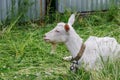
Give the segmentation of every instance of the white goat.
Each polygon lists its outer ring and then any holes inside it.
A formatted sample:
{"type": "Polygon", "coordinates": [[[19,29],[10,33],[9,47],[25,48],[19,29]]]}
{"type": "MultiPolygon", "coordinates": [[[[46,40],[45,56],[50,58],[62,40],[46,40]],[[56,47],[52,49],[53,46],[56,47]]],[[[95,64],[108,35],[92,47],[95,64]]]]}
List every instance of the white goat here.
{"type": "Polygon", "coordinates": [[[91,69],[97,69],[101,67],[99,63],[100,63],[101,59],[101,56],[104,61],[107,60],[108,57],[112,59],[115,58],[117,58],[120,52],[120,46],[117,42],[115,38],[108,37],[104,37],[98,38],[100,37],[91,36],[87,39],[85,43],[83,43],[82,38],[80,37],[79,36],[75,31],[72,26],[75,20],[75,16],[76,15],[72,14],[69,19],[68,22],[68,23],[61,22],[57,24],[57,25],[54,29],[49,32],[45,34],[44,39],[47,43],[48,42],[55,44],[61,42],[62,42],[66,45],[72,56],[66,57],[64,57],[65,60],[69,60],[73,59],[73,64],[72,62],[71,70],[76,70],[79,64],[83,63],[83,67],[88,70],[91,69]],[[79,57],[78,53],[82,54],[79,57]],[[78,56],[78,59],[75,59],[73,58],[77,58],[75,57],[78,56]],[[85,45],[84,48],[82,48],[83,46],[83,44],[85,45]],[[83,51],[80,51],[81,50],[83,51]]]}

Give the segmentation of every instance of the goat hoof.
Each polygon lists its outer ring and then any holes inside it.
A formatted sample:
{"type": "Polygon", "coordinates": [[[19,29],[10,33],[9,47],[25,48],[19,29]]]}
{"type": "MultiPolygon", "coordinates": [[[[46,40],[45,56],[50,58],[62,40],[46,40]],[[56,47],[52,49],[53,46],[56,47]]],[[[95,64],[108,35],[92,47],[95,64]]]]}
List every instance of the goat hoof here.
{"type": "Polygon", "coordinates": [[[72,57],[73,56],[69,56],[67,57],[63,57],[63,60],[67,61],[71,61],[72,57]]]}

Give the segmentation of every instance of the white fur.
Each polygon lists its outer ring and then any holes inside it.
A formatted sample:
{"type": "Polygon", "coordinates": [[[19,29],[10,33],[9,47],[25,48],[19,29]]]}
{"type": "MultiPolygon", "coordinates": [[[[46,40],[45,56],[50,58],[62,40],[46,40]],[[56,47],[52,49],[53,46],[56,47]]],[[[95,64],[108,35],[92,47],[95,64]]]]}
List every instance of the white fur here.
{"type": "MultiPolygon", "coordinates": [[[[84,69],[91,69],[98,68],[97,64],[99,64],[101,60],[101,56],[105,62],[105,59],[106,61],[108,57],[111,59],[119,57],[120,50],[120,46],[117,42],[115,38],[107,37],[100,37],[90,36],[85,42],[86,47],[82,57],[80,57],[82,58],[78,61],[80,65],[80,63],[84,63],[84,65],[82,65],[86,68],[84,69]]],[[[66,32],[65,27],[64,29],[65,23],[61,22],[63,23],[58,23],[56,27],[52,30],[49,32],[45,34],[45,38],[44,38],[47,42],[56,43],[61,42],[65,43],[65,44],[70,52],[72,56],[71,56],[67,57],[64,57],[65,60],[71,60],[72,57],[74,57],[73,58],[77,56],[77,54],[79,51],[83,42],[81,37],[79,37],[79,36],[75,31],[72,26],[73,22],[74,24],[75,19],[75,15],[73,14],[72,14],[68,21],[69,28],[70,28],[68,32],[66,32]]]]}
{"type": "Polygon", "coordinates": [[[68,21],[68,25],[69,24],[72,26],[75,20],[75,16],[76,15],[72,14],[68,21]]]}

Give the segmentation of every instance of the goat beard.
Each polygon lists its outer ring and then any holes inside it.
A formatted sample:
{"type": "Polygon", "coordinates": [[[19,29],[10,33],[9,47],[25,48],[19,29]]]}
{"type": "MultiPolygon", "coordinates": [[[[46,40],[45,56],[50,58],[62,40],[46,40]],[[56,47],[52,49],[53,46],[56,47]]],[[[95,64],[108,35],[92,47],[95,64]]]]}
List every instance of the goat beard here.
{"type": "Polygon", "coordinates": [[[54,43],[51,43],[51,54],[54,54],[56,50],[56,45],[58,44],[54,43]]]}

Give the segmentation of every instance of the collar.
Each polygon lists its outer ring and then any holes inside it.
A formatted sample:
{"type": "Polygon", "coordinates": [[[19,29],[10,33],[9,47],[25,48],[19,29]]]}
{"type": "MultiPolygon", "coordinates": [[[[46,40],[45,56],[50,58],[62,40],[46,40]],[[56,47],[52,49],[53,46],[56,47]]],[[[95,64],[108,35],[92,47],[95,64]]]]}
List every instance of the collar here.
{"type": "Polygon", "coordinates": [[[76,57],[71,59],[71,61],[75,61],[73,60],[77,61],[81,58],[85,50],[85,46],[86,47],[84,43],[83,42],[79,52],[78,53],[76,57]]]}

